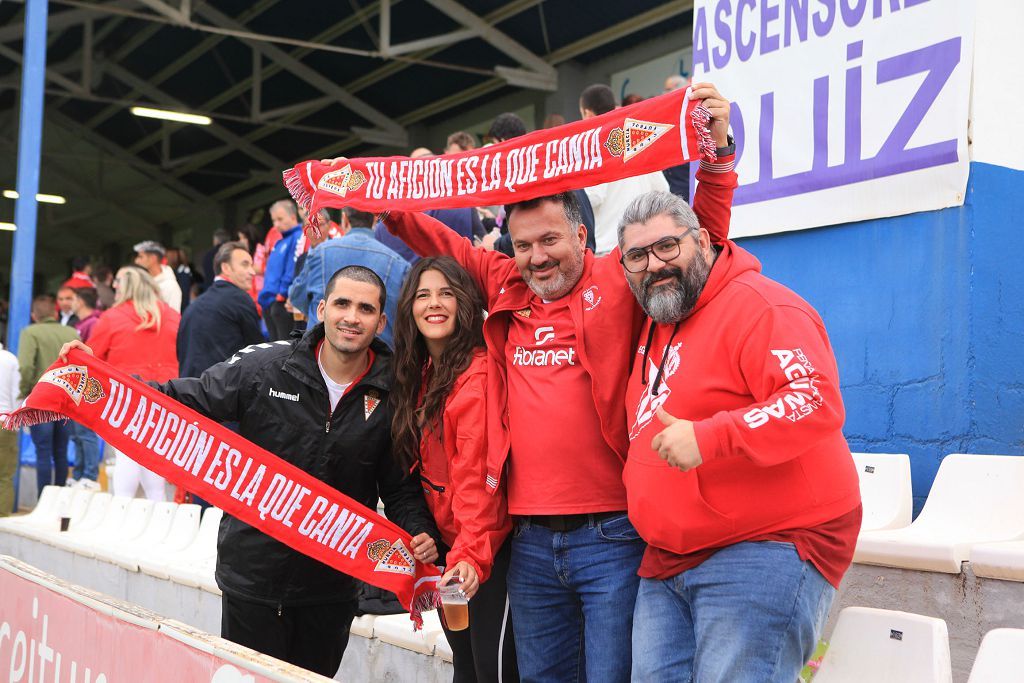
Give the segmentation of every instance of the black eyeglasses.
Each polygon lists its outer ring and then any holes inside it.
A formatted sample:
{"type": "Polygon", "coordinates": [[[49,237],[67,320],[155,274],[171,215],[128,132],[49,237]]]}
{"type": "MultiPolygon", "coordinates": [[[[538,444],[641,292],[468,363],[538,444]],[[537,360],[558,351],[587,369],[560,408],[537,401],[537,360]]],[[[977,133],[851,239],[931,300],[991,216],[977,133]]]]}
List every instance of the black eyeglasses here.
{"type": "Polygon", "coordinates": [[[661,239],[650,245],[629,250],[620,258],[620,262],[627,271],[633,273],[640,273],[647,269],[649,262],[649,255],[653,253],[658,259],[664,262],[670,261],[678,256],[680,252],[680,243],[684,236],[670,236],[661,239]]]}

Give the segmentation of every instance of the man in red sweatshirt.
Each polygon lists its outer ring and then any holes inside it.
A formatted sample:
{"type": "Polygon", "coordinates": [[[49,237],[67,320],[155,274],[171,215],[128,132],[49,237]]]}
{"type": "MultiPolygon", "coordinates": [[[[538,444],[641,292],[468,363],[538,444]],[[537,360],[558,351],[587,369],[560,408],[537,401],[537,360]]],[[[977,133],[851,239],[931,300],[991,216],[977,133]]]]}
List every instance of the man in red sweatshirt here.
{"type": "MultiPolygon", "coordinates": [[[[598,258],[585,248],[585,230],[572,192],[522,202],[506,208],[515,258],[478,248],[428,216],[391,212],[384,224],[420,255],[450,254],[466,267],[480,286],[489,315],[483,328],[488,348],[488,488],[493,492],[506,482],[509,512],[515,517],[508,584],[520,672],[523,681],[587,680],[592,683],[629,681],[632,617],[644,545],[627,516],[622,470],[628,447],[627,424],[622,409],[631,356],[640,332],[643,316],[621,274],[618,252],[598,258]]],[[[726,147],[729,104],[710,84],[697,84],[693,93],[713,112],[712,134],[720,146],[718,164],[702,164],[693,207],[716,239],[726,240],[736,176],[732,170],[733,148],[726,147]]]]}
{"type": "Polygon", "coordinates": [[[730,241],[715,242],[683,200],[669,193],[652,192],[636,198],[624,213],[618,230],[623,269],[633,293],[649,317],[641,334],[626,391],[630,446],[624,475],[630,519],[649,546],[640,565],[641,582],[634,613],[633,680],[737,683],[794,680],[814,649],[837,586],[851,562],[861,519],[858,479],[842,429],[844,415],[836,363],[822,321],[813,308],[793,292],[761,275],[758,259],[730,241]]]}

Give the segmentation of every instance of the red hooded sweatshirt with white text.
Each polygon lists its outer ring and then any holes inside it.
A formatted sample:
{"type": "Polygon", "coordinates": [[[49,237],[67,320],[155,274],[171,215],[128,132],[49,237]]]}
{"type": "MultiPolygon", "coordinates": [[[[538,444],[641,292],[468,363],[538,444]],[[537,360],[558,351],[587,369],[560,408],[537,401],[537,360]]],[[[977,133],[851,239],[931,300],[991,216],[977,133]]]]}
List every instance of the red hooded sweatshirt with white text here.
{"type": "Polygon", "coordinates": [[[758,259],[732,242],[724,243],[692,314],[677,325],[671,324],[645,325],[627,388],[626,405],[630,447],[624,474],[630,519],[647,543],[680,555],[736,543],[781,530],[811,528],[857,509],[860,499],[857,474],[842,429],[844,414],[835,359],[822,321],[814,309],[791,290],[761,275],[758,259]],[[659,406],[676,418],[692,421],[703,464],[685,473],[669,466],[651,446],[652,439],[666,427],[655,415],[659,406]],[[659,367],[662,381],[655,388],[659,367]]]}

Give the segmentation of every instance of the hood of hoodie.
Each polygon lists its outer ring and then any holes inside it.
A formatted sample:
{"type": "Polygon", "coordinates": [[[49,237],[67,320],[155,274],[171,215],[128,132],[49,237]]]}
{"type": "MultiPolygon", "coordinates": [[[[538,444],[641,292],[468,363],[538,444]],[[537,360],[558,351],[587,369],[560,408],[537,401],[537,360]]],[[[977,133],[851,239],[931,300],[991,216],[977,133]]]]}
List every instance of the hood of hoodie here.
{"type": "Polygon", "coordinates": [[[761,264],[756,257],[730,240],[714,247],[719,251],[704,287],[690,315],[701,309],[717,296],[728,284],[738,277],[748,272],[761,273],[761,264]]]}

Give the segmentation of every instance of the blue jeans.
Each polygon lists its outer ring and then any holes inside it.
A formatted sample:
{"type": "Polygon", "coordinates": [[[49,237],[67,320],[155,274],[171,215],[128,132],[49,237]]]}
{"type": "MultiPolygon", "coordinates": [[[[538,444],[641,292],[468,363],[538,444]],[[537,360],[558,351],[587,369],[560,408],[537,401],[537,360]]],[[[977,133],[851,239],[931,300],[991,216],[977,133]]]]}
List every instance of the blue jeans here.
{"type": "Polygon", "coordinates": [[[71,439],[74,443],[75,447],[76,463],[73,471],[76,479],[89,479],[97,482],[99,476],[100,454],[99,440],[95,432],[76,422],[68,422],[71,433],[71,439]]]}
{"type": "Polygon", "coordinates": [[[700,565],[666,580],[642,579],[635,607],[633,638],[633,680],[638,682],[763,683],[796,681],[801,668],[812,655],[836,591],[810,562],[801,561],[792,543],[744,542],[720,550],[700,565]]]}
{"type": "Polygon", "coordinates": [[[63,421],[57,421],[30,426],[30,435],[36,451],[36,471],[38,492],[41,493],[44,487],[51,484],[63,487],[66,483],[68,471],[67,446],[70,433],[70,424],[63,421]]]}
{"type": "Polygon", "coordinates": [[[513,620],[521,682],[572,683],[576,681],[605,682],[628,682],[630,675],[630,638],[638,581],[637,571],[646,545],[623,513],[569,532],[556,532],[529,522],[527,518],[517,521],[512,542],[512,553],[507,582],[513,620]]]}

